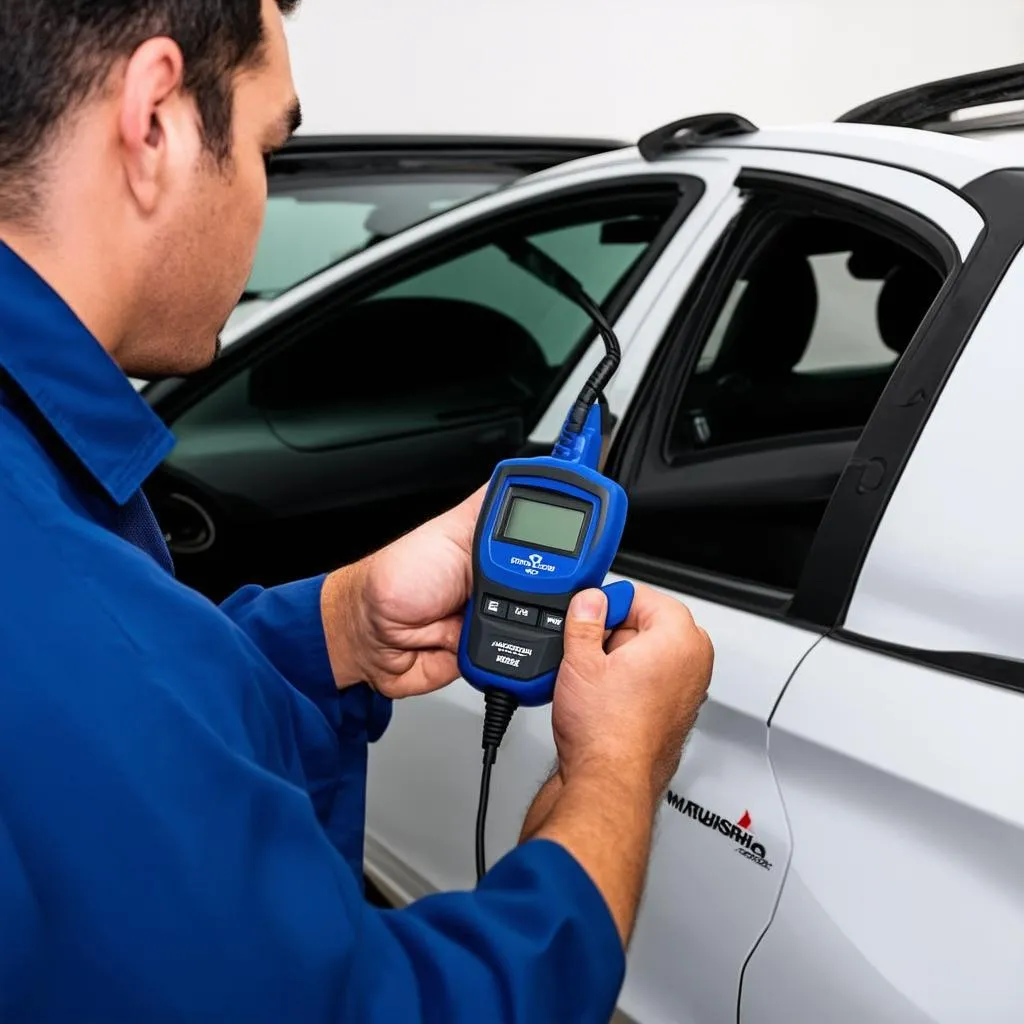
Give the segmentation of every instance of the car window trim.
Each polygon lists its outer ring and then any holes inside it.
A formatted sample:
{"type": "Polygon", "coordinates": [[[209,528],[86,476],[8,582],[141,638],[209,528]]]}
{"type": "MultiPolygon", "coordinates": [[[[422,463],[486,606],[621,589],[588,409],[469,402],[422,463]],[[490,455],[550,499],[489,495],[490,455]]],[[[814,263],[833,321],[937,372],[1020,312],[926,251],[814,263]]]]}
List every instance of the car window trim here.
{"type": "MultiPolygon", "coordinates": [[[[661,469],[668,468],[666,446],[676,407],[665,397],[670,391],[678,398],[690,377],[718,312],[738,271],[751,255],[751,244],[742,237],[751,214],[746,203],[709,257],[714,270],[695,279],[696,290],[688,289],[636,394],[609,460],[609,470],[627,490],[657,463],[661,469]]],[[[939,298],[956,278],[961,263],[957,247],[941,227],[920,214],[877,195],[821,180],[784,172],[743,169],[736,183],[761,198],[781,192],[792,206],[817,200],[841,216],[866,218],[872,227],[889,224],[903,241],[917,242],[921,254],[944,269],[945,280],[939,298]]],[[[646,569],[681,591],[787,622],[823,634],[836,625],[816,611],[813,600],[801,597],[811,560],[815,557],[819,527],[796,589],[785,604],[763,593],[765,585],[626,551],[619,555],[623,563],[646,569]]],[[[714,453],[728,458],[738,446],[725,446],[714,453]]],[[[768,209],[753,212],[755,229],[768,209]]],[[[826,519],[836,501],[837,487],[826,511],[826,519]]],[[[932,308],[933,315],[939,304],[938,298],[932,308]]]]}
{"type": "Polygon", "coordinates": [[[912,647],[877,639],[839,627],[829,632],[829,638],[850,646],[900,660],[920,667],[942,671],[968,679],[997,686],[1024,694],[1024,661],[998,655],[969,651],[944,651],[912,647]]]}
{"type": "Polygon", "coordinates": [[[789,591],[671,561],[667,558],[621,550],[612,567],[613,573],[738,610],[786,622],[819,635],[826,632],[815,624],[794,619],[789,613],[792,595],[789,591]]]}

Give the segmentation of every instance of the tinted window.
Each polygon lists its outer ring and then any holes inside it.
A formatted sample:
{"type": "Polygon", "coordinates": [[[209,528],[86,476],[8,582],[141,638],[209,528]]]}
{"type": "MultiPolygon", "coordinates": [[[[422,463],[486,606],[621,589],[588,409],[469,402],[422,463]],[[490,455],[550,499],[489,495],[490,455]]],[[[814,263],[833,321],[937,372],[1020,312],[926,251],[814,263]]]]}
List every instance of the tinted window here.
{"type": "Polygon", "coordinates": [[[666,398],[668,423],[633,490],[625,548],[699,570],[787,590],[794,589],[825,508],[860,435],[894,369],[942,285],[943,275],[914,249],[883,231],[841,218],[790,212],[755,218],[730,244],[747,254],[733,280],[707,282],[719,297],[692,373],[666,398]]]}
{"type": "Polygon", "coordinates": [[[695,373],[683,393],[670,448],[677,453],[815,432],[863,427],[894,366],[941,285],[941,277],[923,259],[869,229],[821,217],[791,219],[775,231],[734,280],[701,353],[695,373]]]}
{"type": "Polygon", "coordinates": [[[358,300],[316,313],[284,349],[213,393],[176,421],[175,431],[187,447],[220,424],[257,413],[286,445],[302,449],[326,448],[422,433],[498,417],[520,418],[525,428],[539,415],[562,374],[594,330],[587,316],[559,293],[514,263],[500,247],[505,239],[526,238],[574,274],[594,299],[605,305],[625,288],[631,271],[652,245],[681,200],[677,188],[659,188],[576,203],[529,219],[422,267],[358,300]]]}
{"type": "Polygon", "coordinates": [[[419,176],[413,174],[366,177],[349,176],[328,178],[303,175],[295,179],[276,179],[272,182],[265,222],[247,292],[249,298],[273,298],[307,278],[379,240],[422,221],[460,203],[494,191],[510,179],[509,174],[496,174],[419,176]]]}
{"type": "MultiPolygon", "coordinates": [[[[410,297],[469,301],[515,321],[533,339],[549,367],[560,367],[590,327],[589,317],[572,302],[512,262],[497,245],[488,245],[413,277],[382,292],[379,299],[410,297]]],[[[602,234],[611,219],[618,225],[633,218],[627,213],[620,217],[585,221],[530,234],[528,239],[577,277],[594,300],[603,303],[644,252],[650,242],[602,242],[602,234]]]]}

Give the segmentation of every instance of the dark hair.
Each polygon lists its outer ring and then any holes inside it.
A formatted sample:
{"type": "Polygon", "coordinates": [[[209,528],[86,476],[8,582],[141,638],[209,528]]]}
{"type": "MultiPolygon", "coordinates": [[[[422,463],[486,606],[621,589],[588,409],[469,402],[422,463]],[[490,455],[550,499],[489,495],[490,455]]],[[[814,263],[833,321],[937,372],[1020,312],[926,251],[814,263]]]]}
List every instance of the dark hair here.
{"type": "MultiPolygon", "coordinates": [[[[0,218],[25,211],[33,198],[32,178],[37,174],[39,161],[65,117],[103,86],[116,60],[130,56],[148,38],[164,35],[176,40],[184,55],[184,85],[198,106],[206,148],[223,164],[230,152],[233,102],[232,77],[237,70],[260,59],[264,40],[260,0],[0,0],[0,218]]],[[[276,0],[282,13],[291,13],[300,0],[276,0]]]]}

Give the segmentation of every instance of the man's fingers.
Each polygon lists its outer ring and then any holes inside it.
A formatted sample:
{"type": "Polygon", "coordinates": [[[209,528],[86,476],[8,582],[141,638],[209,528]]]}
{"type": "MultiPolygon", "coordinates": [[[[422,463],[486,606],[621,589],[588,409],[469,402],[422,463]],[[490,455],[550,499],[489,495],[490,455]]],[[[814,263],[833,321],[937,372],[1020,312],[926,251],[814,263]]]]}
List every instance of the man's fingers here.
{"type": "Polygon", "coordinates": [[[456,656],[446,651],[438,650],[420,652],[409,670],[399,677],[380,686],[379,690],[387,697],[398,699],[428,694],[449,685],[459,677],[459,673],[456,656]]]}
{"type": "Polygon", "coordinates": [[[577,593],[569,607],[564,627],[564,658],[578,671],[585,674],[587,666],[593,665],[604,656],[605,622],[607,615],[607,599],[603,592],[596,588],[577,593]]]}
{"type": "Polygon", "coordinates": [[[455,654],[458,650],[463,619],[461,614],[447,616],[426,626],[411,628],[402,646],[408,650],[425,650],[438,649],[455,654]]]}
{"type": "Polygon", "coordinates": [[[608,654],[612,653],[639,636],[637,630],[624,625],[619,627],[607,637],[606,635],[605,649],[608,654]]]}

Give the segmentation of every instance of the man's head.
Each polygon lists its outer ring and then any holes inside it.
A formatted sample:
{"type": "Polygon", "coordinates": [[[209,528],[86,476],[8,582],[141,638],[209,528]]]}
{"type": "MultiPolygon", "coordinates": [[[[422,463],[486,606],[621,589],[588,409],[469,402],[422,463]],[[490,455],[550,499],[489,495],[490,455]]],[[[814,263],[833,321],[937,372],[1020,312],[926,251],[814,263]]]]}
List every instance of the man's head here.
{"type": "Polygon", "coordinates": [[[0,0],[0,236],[44,274],[130,374],[141,376],[188,372],[206,365],[216,353],[217,336],[243,289],[253,262],[266,204],[266,159],[298,126],[299,116],[282,19],[299,0],[0,0]]]}

